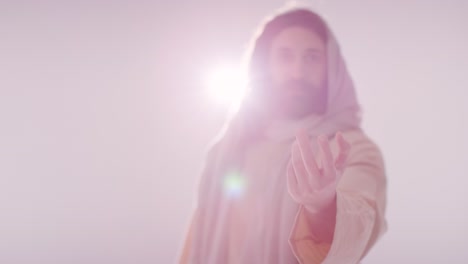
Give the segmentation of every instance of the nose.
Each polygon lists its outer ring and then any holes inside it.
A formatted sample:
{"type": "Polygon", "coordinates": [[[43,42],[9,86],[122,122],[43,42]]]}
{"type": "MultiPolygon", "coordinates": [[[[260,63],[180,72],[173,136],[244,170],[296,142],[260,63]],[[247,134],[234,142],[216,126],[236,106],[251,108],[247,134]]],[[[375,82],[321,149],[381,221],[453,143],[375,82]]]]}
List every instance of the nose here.
{"type": "Polygon", "coordinates": [[[291,66],[291,78],[297,80],[303,79],[305,76],[305,66],[302,60],[298,59],[297,58],[291,66]]]}

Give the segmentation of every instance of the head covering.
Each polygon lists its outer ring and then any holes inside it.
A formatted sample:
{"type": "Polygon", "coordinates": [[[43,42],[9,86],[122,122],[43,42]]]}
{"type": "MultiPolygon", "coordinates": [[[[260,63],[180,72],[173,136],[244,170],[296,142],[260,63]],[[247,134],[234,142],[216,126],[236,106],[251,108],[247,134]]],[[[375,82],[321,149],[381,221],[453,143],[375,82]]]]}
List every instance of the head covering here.
{"type": "MultiPolygon", "coordinates": [[[[270,139],[293,142],[297,128],[306,128],[311,136],[326,135],[331,136],[338,131],[360,128],[360,111],[355,92],[354,86],[347,70],[337,42],[332,32],[327,25],[326,29],[327,39],[328,81],[328,103],[326,113],[322,115],[312,115],[291,124],[279,123],[264,123],[254,111],[247,98],[239,111],[230,121],[211,147],[200,183],[197,220],[195,224],[191,259],[193,263],[223,263],[226,246],[229,201],[224,197],[222,188],[224,175],[238,166],[244,151],[252,142],[260,136],[265,136],[270,139]]],[[[270,217],[278,217],[286,220],[265,223],[267,232],[277,232],[282,243],[288,243],[288,236],[291,230],[297,205],[291,202],[287,193],[282,192],[277,199],[278,203],[265,205],[265,213],[270,217]]],[[[272,188],[273,191],[283,190],[286,184],[285,180],[286,166],[291,154],[287,152],[284,156],[284,162],[275,165],[275,175],[271,176],[277,180],[276,187],[272,188]]],[[[312,11],[301,9],[286,12],[282,15],[294,14],[316,16],[312,11]]],[[[274,18],[269,22],[275,22],[274,18]]],[[[279,260],[278,263],[285,263],[279,260]]]]}
{"type": "Polygon", "coordinates": [[[268,93],[268,87],[267,58],[272,40],[284,29],[295,26],[300,26],[314,31],[326,42],[327,64],[327,108],[324,114],[313,118],[309,116],[307,122],[312,126],[321,122],[324,126],[334,126],[339,129],[354,128],[361,126],[361,110],[353,83],[349,74],[337,41],[333,33],[325,21],[317,14],[307,9],[293,9],[276,15],[269,18],[253,43],[248,64],[248,72],[249,82],[248,91],[238,111],[226,124],[225,128],[218,139],[227,136],[229,130],[240,139],[242,143],[248,144],[250,140],[255,140],[272,121],[267,119],[262,105],[264,98],[268,93]]]}

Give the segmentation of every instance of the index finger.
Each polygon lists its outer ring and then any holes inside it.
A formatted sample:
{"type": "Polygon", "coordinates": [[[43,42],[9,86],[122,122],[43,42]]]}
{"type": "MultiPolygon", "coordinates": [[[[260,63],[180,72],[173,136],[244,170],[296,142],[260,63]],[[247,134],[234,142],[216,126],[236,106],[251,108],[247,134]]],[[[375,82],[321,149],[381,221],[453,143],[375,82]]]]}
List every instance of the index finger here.
{"type": "Polygon", "coordinates": [[[350,143],[345,140],[341,132],[339,132],[336,134],[336,138],[338,145],[339,149],[339,153],[337,159],[336,157],[335,166],[341,169],[345,164],[346,161],[351,147],[350,143]]]}
{"type": "Polygon", "coordinates": [[[301,153],[302,158],[304,162],[306,169],[311,176],[316,176],[316,177],[320,176],[320,171],[316,162],[316,160],[311,147],[309,137],[307,133],[304,129],[300,129],[296,135],[297,142],[301,153]]]}

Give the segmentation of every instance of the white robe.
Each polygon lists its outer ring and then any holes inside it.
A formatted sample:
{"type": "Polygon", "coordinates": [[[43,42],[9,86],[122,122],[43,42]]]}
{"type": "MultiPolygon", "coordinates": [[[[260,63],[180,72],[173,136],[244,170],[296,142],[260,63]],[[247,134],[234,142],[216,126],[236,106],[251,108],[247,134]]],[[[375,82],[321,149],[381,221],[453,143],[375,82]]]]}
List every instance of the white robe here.
{"type": "MultiPolygon", "coordinates": [[[[360,130],[343,131],[343,136],[351,145],[347,166],[337,186],[337,207],[336,224],[332,245],[325,245],[326,251],[309,236],[314,231],[300,223],[304,207],[294,202],[287,191],[286,176],[286,166],[290,157],[290,149],[294,136],[287,136],[291,131],[258,141],[247,148],[242,169],[238,171],[238,176],[244,179],[245,189],[236,196],[230,196],[225,184],[226,177],[205,179],[204,184],[219,183],[217,190],[213,192],[213,186],[207,186],[205,195],[211,192],[215,194],[211,199],[219,210],[206,210],[202,208],[209,205],[200,204],[201,213],[216,213],[202,217],[204,224],[204,232],[210,233],[206,240],[195,239],[193,243],[210,244],[194,263],[271,263],[275,264],[312,263],[314,259],[324,259],[322,263],[339,264],[345,263],[356,264],[363,258],[388,227],[385,220],[386,194],[386,180],[382,156],[377,146],[360,130]]],[[[338,146],[334,138],[330,138],[332,154],[337,154],[338,146]]],[[[215,150],[212,157],[218,156],[215,150]]]]}
{"type": "Polygon", "coordinates": [[[183,259],[192,264],[214,264],[227,263],[230,250],[238,250],[235,254],[242,263],[270,264],[315,263],[319,254],[326,254],[323,264],[354,264],[359,262],[387,228],[385,218],[386,180],[382,156],[378,148],[360,129],[360,110],[353,84],[333,33],[328,29],[327,53],[328,99],[326,113],[319,117],[306,118],[294,125],[270,124],[267,130],[265,142],[244,142],[241,135],[247,130],[258,131],[254,123],[247,123],[248,113],[238,114],[231,122],[220,138],[209,151],[199,187],[198,203],[183,259]],[[293,202],[286,189],[286,168],[290,158],[290,145],[294,139],[296,124],[307,129],[312,139],[319,135],[327,135],[331,140],[332,153],[337,153],[337,143],[332,139],[337,131],[342,131],[345,139],[350,142],[351,147],[346,168],[337,186],[337,209],[336,224],[332,245],[320,245],[311,239],[310,230],[304,221],[304,207],[293,202]],[[233,210],[244,217],[237,222],[244,229],[237,232],[244,232],[237,242],[231,241],[232,237],[233,207],[232,198],[225,189],[226,178],[233,170],[245,176],[245,182],[251,184],[246,193],[247,201],[233,210]],[[246,154],[250,157],[247,166],[235,167],[230,165],[242,163],[246,154]],[[248,152],[238,153],[234,150],[242,146],[248,152]],[[244,244],[244,247],[228,247],[233,243],[244,244]],[[264,156],[266,151],[272,155],[264,156]],[[255,166],[250,166],[252,159],[255,166]]]}

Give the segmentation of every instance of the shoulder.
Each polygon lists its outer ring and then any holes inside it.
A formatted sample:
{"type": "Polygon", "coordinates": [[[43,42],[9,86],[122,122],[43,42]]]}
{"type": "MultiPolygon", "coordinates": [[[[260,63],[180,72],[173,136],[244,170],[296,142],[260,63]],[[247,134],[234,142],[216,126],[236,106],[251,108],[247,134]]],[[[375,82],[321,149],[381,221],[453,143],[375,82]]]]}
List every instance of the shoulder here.
{"type": "Polygon", "coordinates": [[[343,131],[342,134],[345,140],[350,143],[351,147],[349,154],[349,158],[350,162],[357,161],[364,159],[368,161],[372,161],[380,163],[383,165],[383,155],[381,150],[379,146],[361,129],[355,129],[353,130],[343,131]]]}
{"type": "Polygon", "coordinates": [[[351,145],[347,159],[344,173],[338,188],[341,191],[348,190],[358,190],[362,193],[366,193],[367,197],[374,197],[384,189],[386,185],[386,176],[383,156],[381,150],[373,140],[361,130],[343,131],[343,136],[351,145]]]}
{"type": "Polygon", "coordinates": [[[378,148],[378,147],[374,141],[361,129],[354,129],[350,130],[342,131],[342,133],[343,137],[352,145],[363,145],[372,146],[376,148],[378,148]]]}
{"type": "Polygon", "coordinates": [[[386,178],[385,165],[382,152],[379,147],[363,130],[359,129],[359,130],[342,131],[344,139],[350,143],[351,147],[348,154],[344,174],[342,184],[347,185],[354,185],[355,182],[369,182],[377,180],[378,186],[385,186],[386,178]]]}

